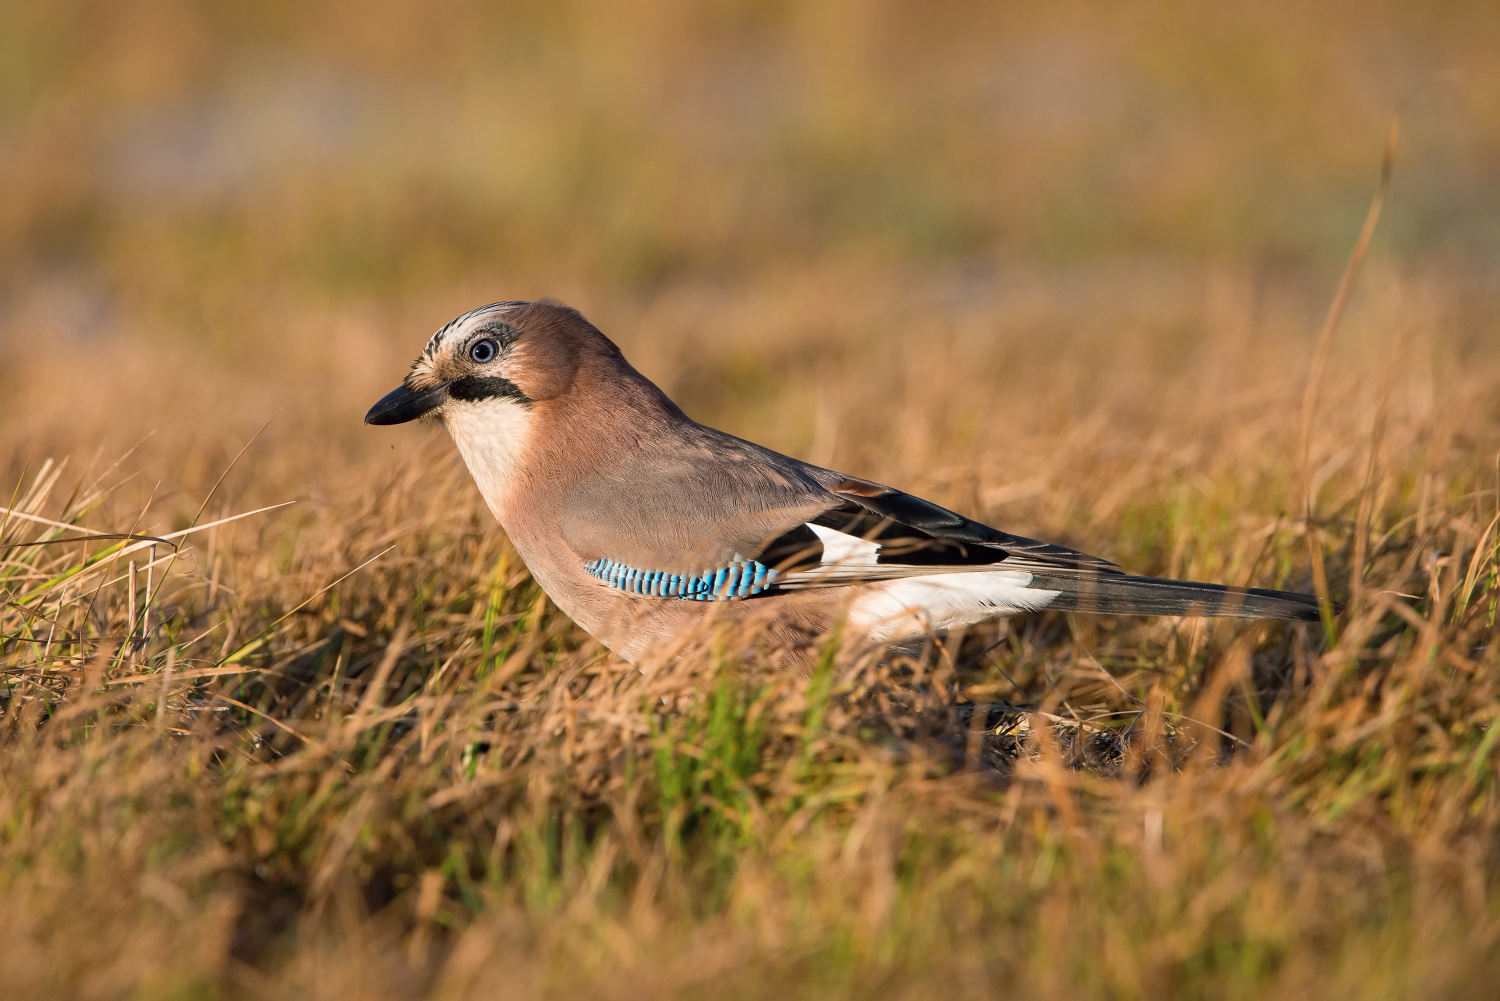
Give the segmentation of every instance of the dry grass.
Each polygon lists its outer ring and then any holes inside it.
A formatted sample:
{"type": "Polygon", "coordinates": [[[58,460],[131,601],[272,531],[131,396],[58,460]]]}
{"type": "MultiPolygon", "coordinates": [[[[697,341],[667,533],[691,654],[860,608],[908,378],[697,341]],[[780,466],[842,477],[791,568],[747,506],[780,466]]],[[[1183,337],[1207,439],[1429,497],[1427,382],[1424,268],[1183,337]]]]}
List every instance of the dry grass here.
{"type": "MultiPolygon", "coordinates": [[[[1330,370],[1313,444],[1323,542],[1336,594],[1349,597],[1334,644],[1314,628],[1039,616],[975,632],[914,663],[846,663],[836,656],[810,680],[700,655],[641,675],[612,659],[546,603],[491,524],[464,472],[435,432],[403,434],[400,449],[343,461],[270,426],[209,503],[205,521],[300,494],[300,503],[182,537],[178,555],[152,542],[55,542],[77,533],[10,516],[7,549],[2,904],[3,977],[28,994],[486,996],[502,982],[521,994],[844,994],[982,996],[1000,982],[1033,994],[1460,995],[1495,971],[1496,752],[1494,398],[1500,363],[1486,350],[1456,355],[1421,315],[1355,324],[1369,342],[1330,370]],[[1093,743],[1044,722],[1020,743],[983,734],[958,691],[972,699],[1090,720],[1093,743]]],[[[823,446],[838,458],[1034,534],[1059,536],[1151,572],[1308,587],[1305,526],[1285,513],[1296,491],[1297,381],[1262,363],[1281,352],[1273,337],[1210,341],[1141,409],[1125,347],[1061,342],[1045,362],[1085,384],[1094,403],[1049,429],[1046,402],[1064,388],[1019,377],[987,414],[979,372],[1004,365],[934,317],[924,350],[970,357],[907,391],[898,433],[883,397],[860,384],[900,377],[871,363],[859,379],[832,366],[823,446]],[[1264,372],[1232,393],[1204,391],[1226,372],[1264,372]],[[989,432],[1005,412],[1031,415],[999,442],[989,432]],[[854,458],[885,435],[898,444],[885,459],[854,458]],[[931,455],[929,478],[901,469],[931,455]]],[[[167,534],[185,529],[214,476],[174,448],[194,435],[172,428],[100,479],[55,466],[27,472],[12,509],[97,531],[167,534]]]]}
{"type": "MultiPolygon", "coordinates": [[[[0,520],[0,978],[9,997],[992,997],[1485,997],[1500,968],[1497,602],[1500,598],[1500,308],[1483,245],[1422,235],[1492,190],[1418,166],[1435,146],[1432,111],[1410,113],[1411,166],[1320,377],[1307,437],[1311,519],[1299,443],[1317,330],[1369,190],[1391,93],[1369,98],[1361,69],[1418,18],[1426,69],[1484,45],[1489,15],[1395,9],[1353,28],[1334,9],[1061,8],[1000,25],[976,5],[938,20],[894,6],[697,10],[664,1],[627,20],[587,2],[485,14],[322,4],[253,16],[144,4],[131,16],[45,7],[0,10],[28,58],[0,49],[3,204],[0,468],[16,490],[0,520]],[[715,644],[642,673],[615,661],[547,603],[496,528],[441,433],[358,425],[436,324],[483,300],[551,293],[574,300],[696,417],[812,460],[899,485],[1022,534],[1062,540],[1146,573],[1307,589],[1317,553],[1343,609],[1334,628],[1041,615],[980,629],[895,663],[829,655],[809,678],[724,659],[715,644]],[[311,106],[344,123],[320,146],[298,115],[311,106]],[[1112,134],[1140,108],[1161,110],[1150,130],[1112,134]],[[1296,180],[1246,179],[1267,163],[1296,180]]],[[[1471,161],[1493,160],[1497,87],[1464,90],[1471,161]]]]}

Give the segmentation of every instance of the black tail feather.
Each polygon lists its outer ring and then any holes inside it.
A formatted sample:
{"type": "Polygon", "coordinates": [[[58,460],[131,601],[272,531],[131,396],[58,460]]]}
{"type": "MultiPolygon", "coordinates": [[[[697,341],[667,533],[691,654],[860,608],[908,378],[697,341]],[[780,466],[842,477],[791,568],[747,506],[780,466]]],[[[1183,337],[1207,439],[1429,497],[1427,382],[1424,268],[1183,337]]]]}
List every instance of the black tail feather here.
{"type": "Polygon", "coordinates": [[[1113,574],[1093,574],[1076,576],[1054,576],[1043,573],[1034,573],[1030,588],[1060,591],[1059,596],[1047,608],[1109,614],[1159,615],[1287,619],[1313,621],[1320,619],[1319,599],[1313,595],[1257,588],[1241,588],[1215,584],[1113,574]]]}

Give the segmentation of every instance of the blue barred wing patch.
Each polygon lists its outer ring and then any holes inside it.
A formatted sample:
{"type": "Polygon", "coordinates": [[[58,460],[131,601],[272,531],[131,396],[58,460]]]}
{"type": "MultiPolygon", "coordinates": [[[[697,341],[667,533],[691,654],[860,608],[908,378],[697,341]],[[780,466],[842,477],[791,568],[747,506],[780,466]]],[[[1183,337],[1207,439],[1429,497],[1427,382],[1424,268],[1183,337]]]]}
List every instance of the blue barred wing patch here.
{"type": "Polygon", "coordinates": [[[614,588],[638,595],[701,601],[729,600],[753,596],[772,587],[779,573],[754,560],[736,561],[725,567],[693,575],[672,574],[665,571],[647,571],[604,558],[585,563],[584,568],[588,573],[614,588]]]}

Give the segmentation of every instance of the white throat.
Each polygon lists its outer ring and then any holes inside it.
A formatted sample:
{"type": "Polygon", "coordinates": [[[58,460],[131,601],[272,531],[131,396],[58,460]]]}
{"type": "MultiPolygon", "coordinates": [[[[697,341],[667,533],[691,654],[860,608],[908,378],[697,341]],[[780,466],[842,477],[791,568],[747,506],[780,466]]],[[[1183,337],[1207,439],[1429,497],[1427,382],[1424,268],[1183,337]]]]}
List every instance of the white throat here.
{"type": "Polygon", "coordinates": [[[530,431],[530,412],[524,404],[511,399],[496,397],[490,399],[452,404],[444,410],[443,419],[490,510],[503,523],[508,500],[517,482],[530,431]]]}

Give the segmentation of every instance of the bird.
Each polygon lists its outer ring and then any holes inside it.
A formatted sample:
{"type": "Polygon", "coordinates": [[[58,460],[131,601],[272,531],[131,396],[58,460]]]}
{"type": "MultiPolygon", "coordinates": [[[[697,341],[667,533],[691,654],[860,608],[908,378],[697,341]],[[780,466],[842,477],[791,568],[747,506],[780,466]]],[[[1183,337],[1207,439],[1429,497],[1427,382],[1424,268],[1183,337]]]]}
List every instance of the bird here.
{"type": "Polygon", "coordinates": [[[435,421],[446,427],[487,505],[533,577],[555,605],[604,646],[634,665],[677,648],[707,621],[747,629],[788,664],[802,663],[837,629],[840,644],[899,650],[989,620],[1050,609],[1114,614],[1319,620],[1320,600],[1309,594],[1128,575],[1112,562],[1066,547],[1008,533],[883,483],[816,466],[696,422],[627,361],[620,349],[577,310],[552,299],[496,302],[463,314],[435,331],[399,386],[367,411],[366,425],[435,421]]]}

